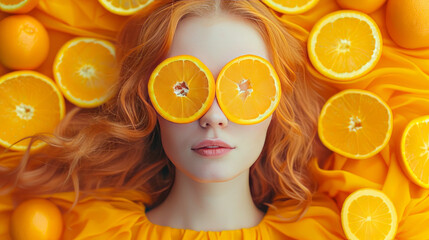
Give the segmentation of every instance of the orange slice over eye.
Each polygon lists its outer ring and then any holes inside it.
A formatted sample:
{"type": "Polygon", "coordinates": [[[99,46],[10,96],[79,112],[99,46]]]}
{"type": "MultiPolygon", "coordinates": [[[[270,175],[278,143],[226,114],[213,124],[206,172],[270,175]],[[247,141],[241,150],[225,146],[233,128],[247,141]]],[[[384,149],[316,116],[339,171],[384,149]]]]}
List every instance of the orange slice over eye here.
{"type": "MultiPolygon", "coordinates": [[[[55,83],[49,78],[39,73],[32,71],[17,71],[6,74],[0,77],[0,121],[1,125],[0,138],[0,145],[8,148],[12,144],[21,139],[39,133],[52,133],[57,125],[63,117],[65,113],[65,106],[64,99],[55,83]]],[[[29,142],[29,138],[17,143],[11,147],[12,150],[25,151],[29,142]]],[[[40,141],[36,141],[32,146],[32,150],[40,148],[46,144],[40,141]]]]}
{"type": "Polygon", "coordinates": [[[396,210],[390,199],[382,192],[377,190],[364,188],[366,189],[361,189],[354,192],[347,197],[342,207],[341,216],[342,225],[347,238],[353,240],[389,240],[394,239],[398,223],[396,210]]]}
{"type": "Polygon", "coordinates": [[[404,131],[401,141],[401,147],[402,161],[400,161],[402,168],[411,181],[420,186],[424,188],[429,188],[429,116],[422,116],[411,121],[407,126],[404,131]]]}
{"type": "Polygon", "coordinates": [[[261,122],[270,116],[279,104],[281,93],[280,81],[276,72],[272,65],[266,60],[260,57],[251,55],[244,55],[229,62],[221,71],[218,76],[216,84],[216,92],[219,105],[225,115],[229,120],[238,124],[255,124],[261,122]]]}
{"type": "Polygon", "coordinates": [[[159,114],[166,120],[177,123],[187,123],[192,122],[200,118],[208,111],[214,100],[215,94],[214,79],[209,69],[198,59],[192,56],[182,55],[166,59],[156,67],[149,79],[148,86],[148,91],[152,104],[159,114]]]}
{"type": "Polygon", "coordinates": [[[345,90],[331,97],[325,104],[322,109],[319,117],[318,128],[319,136],[323,144],[329,149],[346,157],[356,159],[364,159],[373,156],[382,150],[387,144],[391,136],[393,125],[393,119],[391,110],[387,104],[379,97],[372,92],[356,89],[345,90]]]}

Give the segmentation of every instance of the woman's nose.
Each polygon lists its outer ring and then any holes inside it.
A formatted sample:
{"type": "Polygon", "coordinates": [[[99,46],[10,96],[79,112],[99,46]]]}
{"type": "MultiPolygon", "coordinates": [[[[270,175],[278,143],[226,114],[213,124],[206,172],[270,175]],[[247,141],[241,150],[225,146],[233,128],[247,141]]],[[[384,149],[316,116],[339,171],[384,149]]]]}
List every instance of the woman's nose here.
{"type": "Polygon", "coordinates": [[[209,126],[214,127],[219,127],[223,128],[227,126],[228,124],[228,120],[220,108],[217,102],[217,99],[215,99],[212,105],[208,111],[200,118],[199,122],[201,127],[206,128],[209,126]]]}

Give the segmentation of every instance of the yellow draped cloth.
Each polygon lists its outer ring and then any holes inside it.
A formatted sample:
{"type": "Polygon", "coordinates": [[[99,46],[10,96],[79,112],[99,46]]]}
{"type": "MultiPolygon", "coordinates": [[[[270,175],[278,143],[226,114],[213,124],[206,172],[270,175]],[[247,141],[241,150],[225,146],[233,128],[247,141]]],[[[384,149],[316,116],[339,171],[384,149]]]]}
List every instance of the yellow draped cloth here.
{"type": "MultiPolygon", "coordinates": [[[[258,225],[250,228],[222,231],[197,231],[186,229],[179,229],[153,224],[146,217],[144,203],[149,201],[148,197],[141,192],[131,190],[118,193],[105,189],[82,199],[75,207],[70,210],[75,196],[73,192],[62,193],[40,196],[56,204],[61,210],[63,214],[64,227],[62,239],[150,239],[164,240],[177,239],[193,240],[198,239],[222,239],[226,240],[235,239],[271,239],[275,240],[286,239],[344,239],[340,222],[338,208],[332,199],[323,194],[316,194],[312,204],[305,216],[298,222],[285,223],[285,218],[293,216],[296,212],[294,203],[285,202],[275,204],[276,210],[270,209],[258,225]]],[[[10,199],[0,201],[0,222],[5,228],[8,214],[13,208],[10,199]]],[[[0,229],[0,239],[9,239],[7,229],[0,229]]]]}
{"type": "MultiPolygon", "coordinates": [[[[74,199],[74,193],[59,193],[43,197],[49,199],[59,207],[63,214],[64,226],[63,239],[345,239],[340,220],[340,211],[345,198],[352,192],[361,188],[372,188],[382,190],[392,201],[398,214],[398,229],[395,239],[429,239],[429,190],[419,187],[411,182],[403,172],[398,162],[401,158],[399,146],[401,136],[406,124],[416,117],[429,114],[429,48],[414,50],[400,48],[390,39],[385,26],[385,5],[370,15],[377,22],[383,37],[383,47],[381,59],[371,72],[355,80],[344,82],[329,79],[321,75],[309,63],[307,67],[316,80],[325,82],[339,91],[352,88],[365,89],[375,93],[386,101],[392,110],[394,122],[393,133],[389,144],[376,156],[363,160],[349,159],[334,153],[327,160],[323,166],[319,166],[316,160],[312,161],[310,166],[318,182],[319,188],[309,209],[301,220],[291,223],[285,222],[281,216],[290,216],[293,212],[293,208],[289,202],[276,203],[277,210],[271,209],[267,212],[261,223],[254,227],[245,229],[216,232],[178,229],[152,224],[145,216],[144,202],[148,200],[144,194],[136,191],[126,191],[121,194],[112,194],[100,193],[100,196],[87,196],[69,211],[74,199]]],[[[78,0],[40,0],[38,7],[30,13],[47,27],[51,38],[50,58],[37,70],[52,77],[51,65],[55,54],[64,42],[73,37],[80,36],[96,37],[114,41],[115,36],[126,18],[109,13],[96,1],[78,0]]],[[[318,4],[308,12],[296,16],[276,14],[279,18],[292,29],[295,36],[303,41],[307,41],[308,34],[312,27],[320,18],[329,13],[340,9],[334,0],[320,0],[318,4]]],[[[1,196],[0,201],[0,239],[9,239],[9,217],[14,208],[13,200],[8,196],[1,196]]]]}

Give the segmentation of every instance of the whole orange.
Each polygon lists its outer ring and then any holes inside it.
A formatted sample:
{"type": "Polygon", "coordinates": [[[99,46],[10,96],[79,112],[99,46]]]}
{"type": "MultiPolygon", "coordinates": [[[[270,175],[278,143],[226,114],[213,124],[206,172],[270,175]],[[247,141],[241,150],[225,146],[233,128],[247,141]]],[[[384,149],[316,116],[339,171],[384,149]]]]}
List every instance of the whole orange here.
{"type": "Polygon", "coordinates": [[[48,239],[52,240],[61,238],[63,226],[63,222],[61,213],[55,204],[45,199],[31,199],[20,204],[14,211],[11,216],[10,231],[11,236],[13,240],[30,239],[48,239]]]}
{"type": "Polygon", "coordinates": [[[48,55],[49,47],[49,39],[47,31],[39,21],[28,15],[14,15],[7,17],[0,21],[0,62],[6,67],[10,69],[20,70],[29,69],[34,69],[41,65],[48,55]]]}
{"type": "Polygon", "coordinates": [[[429,0],[389,0],[386,9],[386,24],[388,32],[394,42],[400,46],[406,48],[412,48],[410,49],[418,48],[429,47],[429,0]]]}
{"type": "Polygon", "coordinates": [[[354,0],[336,0],[336,1],[341,8],[361,11],[368,14],[369,13],[373,12],[382,6],[386,1],[387,0],[362,0],[358,1],[354,0]]]}

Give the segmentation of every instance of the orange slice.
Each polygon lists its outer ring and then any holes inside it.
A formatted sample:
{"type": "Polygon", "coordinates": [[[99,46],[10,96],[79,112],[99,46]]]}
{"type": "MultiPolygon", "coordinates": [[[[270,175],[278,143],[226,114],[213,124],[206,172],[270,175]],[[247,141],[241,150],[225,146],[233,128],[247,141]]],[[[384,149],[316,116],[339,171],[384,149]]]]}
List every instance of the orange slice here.
{"type": "Polygon", "coordinates": [[[391,110],[387,104],[375,94],[367,91],[355,89],[351,89],[340,92],[329,99],[322,108],[319,118],[318,129],[319,136],[323,144],[331,150],[349,158],[358,159],[364,159],[373,156],[382,150],[387,144],[392,134],[393,122],[392,114],[391,110]]]}
{"type": "Polygon", "coordinates": [[[310,33],[308,43],[308,53],[313,66],[322,74],[330,78],[340,80],[350,80],[364,75],[374,68],[381,56],[382,44],[382,39],[380,31],[374,20],[367,15],[358,11],[346,10],[342,10],[327,15],[322,18],[315,24],[310,33]]]}
{"type": "Polygon", "coordinates": [[[429,116],[422,116],[411,121],[406,127],[402,136],[401,143],[401,149],[402,159],[401,164],[404,171],[411,181],[420,186],[424,188],[429,188],[429,116]]]}
{"type": "Polygon", "coordinates": [[[111,12],[115,14],[127,16],[125,15],[131,15],[139,11],[147,6],[153,2],[155,0],[99,0],[99,3],[106,9],[111,12]]]}
{"type": "Polygon", "coordinates": [[[309,10],[317,4],[319,0],[262,0],[263,2],[271,8],[279,12],[289,14],[297,14],[305,12],[309,10]]]}
{"type": "MultiPolygon", "coordinates": [[[[12,144],[25,137],[40,133],[52,133],[57,125],[63,117],[65,113],[65,105],[63,97],[54,82],[47,77],[39,73],[31,71],[17,71],[6,74],[0,78],[0,120],[1,124],[0,139],[0,145],[7,148],[12,144]]],[[[28,138],[12,146],[11,149],[22,151],[26,149],[29,142],[28,138]]],[[[40,148],[46,144],[37,140],[32,146],[32,150],[40,148]]]]}
{"type": "Polygon", "coordinates": [[[341,213],[342,226],[347,238],[353,240],[389,240],[394,239],[398,224],[396,210],[392,202],[383,192],[372,189],[361,189],[354,192],[347,197],[343,205],[341,213]]]}
{"type": "Polygon", "coordinates": [[[30,11],[35,7],[36,7],[39,1],[40,0],[0,0],[0,10],[5,12],[14,13],[26,13],[30,11]]]}
{"type": "Polygon", "coordinates": [[[221,71],[218,76],[216,84],[216,94],[219,105],[226,117],[231,121],[240,124],[255,124],[261,122],[270,116],[279,104],[281,93],[280,81],[275,70],[269,62],[261,57],[250,55],[244,55],[229,62],[221,71]]]}
{"type": "Polygon", "coordinates": [[[56,56],[53,67],[54,77],[64,95],[69,101],[78,106],[87,108],[99,106],[104,103],[112,97],[114,93],[114,86],[117,82],[115,52],[115,48],[113,44],[107,41],[91,38],[76,38],[65,43],[56,56]]]}
{"type": "Polygon", "coordinates": [[[195,121],[204,115],[209,109],[214,100],[215,94],[214,79],[209,69],[198,59],[192,56],[182,55],[166,59],[156,67],[151,76],[148,83],[148,90],[151,101],[154,107],[163,118],[172,122],[181,123],[187,123],[195,121]]]}

